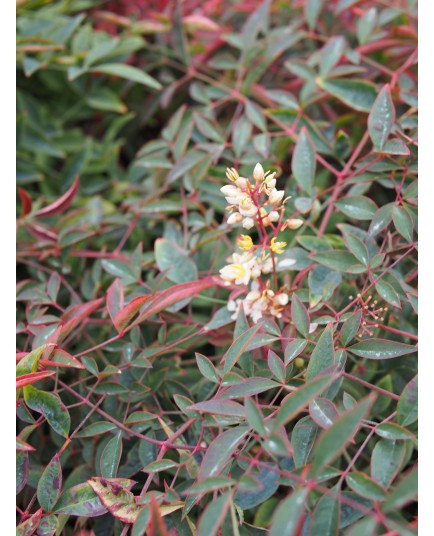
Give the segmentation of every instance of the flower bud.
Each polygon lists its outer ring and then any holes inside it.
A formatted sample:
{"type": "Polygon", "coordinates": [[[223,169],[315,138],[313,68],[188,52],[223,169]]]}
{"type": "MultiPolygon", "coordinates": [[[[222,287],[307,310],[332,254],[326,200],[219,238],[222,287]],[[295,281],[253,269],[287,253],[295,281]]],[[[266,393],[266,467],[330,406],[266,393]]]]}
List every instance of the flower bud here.
{"type": "Polygon", "coordinates": [[[227,223],[231,225],[236,224],[241,222],[243,218],[241,214],[237,212],[233,212],[229,217],[228,216],[227,223]]]}
{"type": "Polygon", "coordinates": [[[235,183],[240,189],[244,190],[248,190],[250,185],[248,178],[240,177],[235,181],[235,183]]]}
{"type": "Polygon", "coordinates": [[[254,169],[253,174],[254,179],[258,182],[263,180],[264,178],[264,170],[261,164],[259,163],[257,163],[254,169]]]}
{"type": "Polygon", "coordinates": [[[283,190],[279,191],[274,188],[268,193],[269,198],[269,202],[273,205],[278,205],[282,200],[285,192],[283,190]]]}
{"type": "Polygon", "coordinates": [[[237,170],[236,170],[233,168],[227,168],[226,171],[226,176],[231,182],[235,182],[239,177],[237,170]]]}
{"type": "Polygon", "coordinates": [[[268,214],[268,218],[270,222],[277,222],[279,220],[280,216],[278,212],[276,211],[272,211],[268,214]]]}
{"type": "Polygon", "coordinates": [[[257,214],[258,210],[253,201],[250,197],[246,196],[240,200],[239,205],[239,211],[243,216],[250,217],[254,216],[257,214]]]}
{"type": "Polygon", "coordinates": [[[285,224],[285,228],[286,227],[290,229],[295,230],[299,228],[303,225],[304,221],[300,219],[292,218],[294,219],[290,219],[286,220],[285,224]]]}

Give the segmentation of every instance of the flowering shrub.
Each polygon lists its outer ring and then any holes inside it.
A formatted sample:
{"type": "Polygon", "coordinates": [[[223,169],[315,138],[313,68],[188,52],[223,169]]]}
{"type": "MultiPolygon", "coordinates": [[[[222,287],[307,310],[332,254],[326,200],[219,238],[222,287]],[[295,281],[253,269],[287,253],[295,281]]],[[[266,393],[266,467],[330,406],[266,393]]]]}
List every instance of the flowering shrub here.
{"type": "Polygon", "coordinates": [[[17,234],[17,534],[22,535],[262,535],[398,535],[417,534],[417,136],[416,5],[412,0],[404,3],[342,0],[161,2],[30,1],[17,2],[18,159],[17,234]]]}

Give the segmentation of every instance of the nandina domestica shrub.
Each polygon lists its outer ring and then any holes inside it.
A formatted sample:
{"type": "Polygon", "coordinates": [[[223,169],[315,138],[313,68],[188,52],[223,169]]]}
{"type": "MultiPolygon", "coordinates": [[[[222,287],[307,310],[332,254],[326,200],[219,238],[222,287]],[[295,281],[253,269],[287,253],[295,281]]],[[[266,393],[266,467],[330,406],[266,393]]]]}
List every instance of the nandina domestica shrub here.
{"type": "Polygon", "coordinates": [[[17,2],[18,170],[17,417],[17,535],[262,535],[411,535],[417,532],[417,59],[416,2],[347,0],[160,2],[29,1],[17,2]]]}

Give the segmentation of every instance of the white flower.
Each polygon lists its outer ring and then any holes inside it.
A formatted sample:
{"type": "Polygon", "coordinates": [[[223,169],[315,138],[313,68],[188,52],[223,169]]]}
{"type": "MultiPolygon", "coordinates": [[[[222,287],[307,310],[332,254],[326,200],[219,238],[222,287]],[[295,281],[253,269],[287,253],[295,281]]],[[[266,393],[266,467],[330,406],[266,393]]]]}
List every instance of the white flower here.
{"type": "Polygon", "coordinates": [[[275,301],[280,305],[284,306],[288,304],[289,298],[288,294],[281,292],[275,296],[274,301],[275,301]]]}
{"type": "Polygon", "coordinates": [[[239,223],[243,220],[243,218],[241,214],[237,212],[233,212],[229,217],[228,216],[227,223],[231,225],[239,223]]]}
{"type": "Polygon", "coordinates": [[[264,170],[261,164],[259,163],[257,163],[254,169],[253,174],[254,179],[259,182],[260,180],[261,182],[264,178],[264,170]]]}
{"type": "Polygon", "coordinates": [[[284,194],[284,190],[279,191],[274,188],[270,190],[268,194],[269,198],[269,202],[273,205],[277,205],[282,201],[284,194]]]}
{"type": "Polygon", "coordinates": [[[232,320],[236,320],[238,317],[242,301],[241,299],[236,299],[238,300],[231,300],[228,302],[227,309],[231,312],[234,314],[230,316],[232,320]]]}
{"type": "Polygon", "coordinates": [[[220,270],[220,275],[222,279],[228,283],[242,284],[246,285],[249,283],[251,275],[250,269],[244,264],[231,264],[224,267],[220,270]]]}
{"type": "Polygon", "coordinates": [[[248,230],[251,229],[254,225],[254,221],[252,218],[248,217],[244,218],[242,226],[244,226],[242,227],[248,230]]]}
{"type": "Polygon", "coordinates": [[[242,215],[247,217],[251,217],[256,215],[258,211],[258,209],[254,204],[253,200],[249,197],[247,196],[243,196],[239,202],[239,211],[242,215]]]}

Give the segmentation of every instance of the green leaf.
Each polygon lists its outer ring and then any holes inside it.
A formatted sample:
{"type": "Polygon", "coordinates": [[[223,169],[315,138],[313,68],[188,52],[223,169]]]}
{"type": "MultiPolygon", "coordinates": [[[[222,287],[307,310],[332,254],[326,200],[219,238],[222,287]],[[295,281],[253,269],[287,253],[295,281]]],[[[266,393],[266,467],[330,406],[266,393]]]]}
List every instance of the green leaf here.
{"type": "Polygon", "coordinates": [[[198,278],[198,271],[195,263],[189,256],[187,252],[182,249],[175,243],[163,238],[160,238],[155,241],[154,251],[155,249],[155,256],[158,268],[162,271],[167,271],[167,278],[174,283],[182,283],[197,280],[198,278]]]}
{"type": "Polygon", "coordinates": [[[378,209],[375,213],[372,219],[368,232],[368,238],[372,238],[388,227],[392,221],[392,208],[394,205],[392,202],[378,209]]]}
{"type": "MultiPolygon", "coordinates": [[[[323,495],[316,505],[313,514],[310,530],[312,535],[319,534],[322,536],[336,536],[339,532],[339,501],[337,497],[330,495],[323,495]]],[[[338,491],[334,489],[331,491],[338,491]]]]}
{"type": "Polygon", "coordinates": [[[339,455],[358,430],[361,424],[362,419],[364,419],[373,403],[375,398],[372,394],[362,400],[358,405],[341,415],[330,428],[323,432],[316,444],[312,459],[311,472],[312,476],[316,474],[339,455]]]}
{"type": "Polygon", "coordinates": [[[199,353],[195,354],[198,367],[202,375],[210,381],[214,383],[219,383],[219,377],[216,369],[211,361],[205,356],[199,353]]]}
{"type": "Polygon", "coordinates": [[[295,465],[297,468],[306,464],[313,447],[318,431],[318,427],[310,417],[306,416],[299,420],[295,425],[292,431],[291,438],[291,442],[294,452],[293,456],[295,465]]]}
{"type": "Polygon", "coordinates": [[[75,438],[84,438],[93,437],[113,430],[117,428],[115,424],[107,421],[99,421],[89,425],[80,431],[76,435],[75,433],[75,438]]]}
{"type": "Polygon", "coordinates": [[[285,397],[282,402],[280,408],[277,413],[276,424],[277,427],[283,426],[292,420],[296,415],[300,413],[311,400],[320,394],[332,383],[335,378],[332,374],[325,376],[318,376],[285,397]]]}
{"type": "Polygon", "coordinates": [[[386,493],[384,489],[370,478],[369,476],[364,473],[360,472],[350,472],[346,477],[346,481],[348,485],[354,492],[363,497],[371,500],[378,501],[382,501],[386,498],[386,493]]]}
{"type": "Polygon", "coordinates": [[[210,477],[203,480],[199,481],[191,486],[183,493],[188,496],[191,495],[197,495],[202,493],[206,493],[218,490],[223,488],[232,486],[238,482],[232,478],[224,476],[220,476],[218,477],[210,477]]]}
{"type": "Polygon", "coordinates": [[[292,158],[292,171],[295,179],[302,189],[308,193],[308,195],[313,195],[314,189],[314,181],[316,164],[315,153],[315,149],[308,135],[306,127],[302,127],[292,158]]]}
{"type": "Polygon", "coordinates": [[[416,500],[418,489],[418,472],[417,468],[408,473],[403,477],[395,488],[390,494],[388,498],[385,502],[382,509],[384,512],[397,511],[410,502],[416,500]]]}
{"type": "Polygon", "coordinates": [[[199,520],[197,531],[197,536],[213,536],[217,535],[224,520],[229,507],[232,501],[232,491],[228,491],[208,504],[199,520]]]}
{"type": "Polygon", "coordinates": [[[142,536],[146,534],[147,527],[150,520],[150,509],[149,505],[145,505],[139,512],[132,528],[131,536],[142,536]]]}
{"type": "Polygon", "coordinates": [[[345,49],[346,45],[346,41],[344,37],[340,35],[331,37],[325,45],[321,50],[321,56],[320,60],[319,67],[320,76],[326,76],[331,69],[338,63],[345,49]]]}
{"type": "Polygon", "coordinates": [[[262,324],[257,324],[238,337],[232,344],[225,354],[223,358],[224,364],[224,374],[230,371],[237,362],[241,356],[247,349],[249,345],[253,340],[258,331],[262,324]]]}
{"type": "Polygon", "coordinates": [[[252,102],[248,100],[245,104],[245,108],[246,114],[250,122],[261,130],[264,131],[266,128],[266,121],[262,112],[261,108],[252,102]]]}
{"type": "Polygon", "coordinates": [[[414,439],[415,435],[410,431],[395,423],[387,422],[388,423],[383,423],[376,426],[375,431],[376,434],[385,439],[396,440],[403,440],[414,439]]]}
{"type": "Polygon", "coordinates": [[[58,454],[56,454],[49,463],[40,477],[37,488],[37,494],[38,502],[45,512],[51,512],[60,496],[62,484],[62,470],[58,454]]]}
{"type": "Polygon", "coordinates": [[[192,405],[187,408],[190,410],[219,415],[227,415],[235,417],[240,417],[244,419],[245,415],[244,409],[242,405],[236,402],[229,400],[217,400],[213,399],[197,403],[192,405]]]}
{"type": "Polygon", "coordinates": [[[382,439],[377,442],[372,452],[371,459],[371,476],[373,480],[383,487],[387,489],[397,475],[402,466],[405,455],[405,443],[402,441],[398,441],[382,439]]]}
{"type": "Polygon", "coordinates": [[[316,377],[321,371],[330,367],[335,363],[333,336],[333,327],[330,323],[322,333],[314,349],[310,358],[306,373],[306,379],[309,381],[316,377]]]}
{"type": "Polygon", "coordinates": [[[237,398],[261,393],[269,390],[273,388],[279,387],[279,384],[273,380],[267,378],[257,377],[251,377],[241,382],[231,386],[226,389],[219,396],[226,398],[237,398]]]}
{"type": "Polygon", "coordinates": [[[107,512],[107,510],[93,490],[87,483],[81,483],[63,492],[58,501],[54,510],[55,514],[71,515],[83,517],[95,517],[103,514],[107,512]]]}
{"type": "Polygon", "coordinates": [[[284,353],[284,362],[286,366],[293,361],[298,355],[300,355],[306,346],[308,341],[304,339],[294,339],[289,342],[285,348],[284,353]]]}
{"type": "Polygon", "coordinates": [[[159,82],[143,71],[135,67],[129,65],[118,63],[109,63],[95,66],[89,71],[92,72],[101,73],[115,76],[139,83],[154,89],[159,90],[163,87],[159,82]]]}
{"type": "Polygon", "coordinates": [[[373,338],[361,341],[349,347],[348,350],[355,355],[370,359],[389,359],[413,353],[418,350],[415,346],[388,340],[382,339],[373,338]]]}
{"type": "Polygon", "coordinates": [[[399,138],[394,138],[387,141],[380,152],[382,153],[394,155],[399,156],[406,156],[411,155],[410,150],[403,140],[399,138]]]}
{"type": "Polygon", "coordinates": [[[308,24],[310,30],[313,30],[315,28],[317,20],[321,12],[323,6],[324,0],[306,0],[304,4],[304,15],[305,19],[308,24]]]}
{"type": "Polygon", "coordinates": [[[368,117],[368,129],[370,136],[375,148],[381,150],[383,147],[389,135],[395,120],[395,111],[390,92],[390,88],[389,84],[386,84],[379,93],[373,105],[368,117]]]}
{"type": "Polygon", "coordinates": [[[409,212],[405,207],[394,205],[393,207],[392,214],[393,222],[397,231],[401,234],[407,242],[412,242],[413,238],[413,222],[409,212]]]}
{"type": "Polygon", "coordinates": [[[171,184],[191,170],[194,167],[201,162],[205,161],[208,156],[205,152],[193,149],[188,152],[179,160],[175,164],[170,171],[166,178],[168,184],[171,184]]]}
{"type": "Polygon", "coordinates": [[[68,412],[61,400],[57,395],[39,390],[30,385],[24,387],[24,400],[29,408],[43,415],[55,432],[64,437],[68,437],[70,426],[70,417],[68,412]]]}
{"type": "Polygon", "coordinates": [[[369,255],[368,250],[365,244],[358,237],[353,234],[349,233],[345,233],[344,239],[347,246],[349,250],[363,265],[367,266],[369,261],[369,255]]]}
{"type": "Polygon", "coordinates": [[[350,218],[358,220],[371,220],[376,212],[377,211],[377,207],[374,202],[370,199],[364,196],[348,196],[343,198],[335,203],[336,207],[340,209],[344,214],[350,218]]]}
{"type": "Polygon", "coordinates": [[[333,403],[329,400],[325,398],[318,398],[311,401],[309,405],[309,412],[311,416],[313,421],[320,427],[325,429],[329,428],[338,417],[339,415],[337,410],[333,403]]]}
{"type": "Polygon", "coordinates": [[[343,346],[347,346],[354,338],[359,330],[362,319],[362,314],[360,310],[358,310],[351,315],[343,324],[340,333],[340,339],[343,346]]]}
{"type": "Polygon", "coordinates": [[[327,301],[331,296],[342,280],[342,276],[337,272],[325,266],[320,265],[315,267],[309,271],[308,277],[309,299],[309,306],[312,308],[317,306],[322,301],[327,301]]]}
{"type": "Polygon", "coordinates": [[[26,484],[28,479],[29,467],[29,461],[28,452],[24,451],[18,451],[16,454],[16,494],[18,495],[24,488],[26,484]]]}
{"type": "Polygon", "coordinates": [[[377,95],[375,85],[370,82],[364,80],[348,79],[339,79],[335,78],[331,79],[326,79],[318,78],[317,82],[319,86],[331,95],[335,97],[345,104],[354,109],[363,112],[370,112],[377,95]]]}
{"type": "Polygon", "coordinates": [[[284,383],[286,379],[286,375],[285,366],[281,358],[273,351],[269,349],[268,356],[268,366],[270,370],[279,382],[284,383]]]}
{"type": "Polygon", "coordinates": [[[100,463],[101,476],[105,478],[113,478],[116,476],[122,452],[122,440],[121,431],[119,431],[107,444],[104,449],[101,456],[100,463]]]}
{"type": "Polygon", "coordinates": [[[43,517],[40,522],[37,531],[37,536],[54,536],[59,527],[59,521],[56,515],[49,515],[43,517]]]}
{"type": "Polygon", "coordinates": [[[264,425],[264,418],[260,409],[256,403],[250,398],[246,397],[244,402],[245,406],[245,411],[248,424],[259,434],[262,436],[265,436],[266,432],[264,425]]]}
{"type": "Polygon", "coordinates": [[[212,441],[207,450],[202,461],[198,477],[200,481],[207,477],[216,476],[220,473],[247,433],[249,428],[242,426],[230,429],[224,432],[212,441]]]}
{"type": "Polygon", "coordinates": [[[387,302],[392,305],[396,307],[401,308],[401,302],[398,294],[392,286],[387,282],[381,279],[375,283],[375,288],[379,295],[387,302]]]}
{"type": "Polygon", "coordinates": [[[241,116],[236,122],[233,129],[232,138],[233,147],[235,154],[236,158],[239,158],[245,151],[248,143],[251,138],[252,130],[252,125],[245,116],[241,116]]]}
{"type": "Polygon", "coordinates": [[[119,98],[117,94],[108,88],[104,87],[100,87],[92,91],[90,95],[86,98],[86,102],[90,107],[98,110],[107,111],[112,111],[118,113],[126,113],[128,110],[126,106],[119,98]]]}
{"type": "Polygon", "coordinates": [[[145,466],[142,470],[143,472],[152,473],[160,472],[168,470],[178,466],[178,463],[172,460],[168,459],[162,459],[155,461],[145,466]]]}
{"type": "Polygon", "coordinates": [[[363,44],[369,41],[369,37],[374,29],[375,25],[377,24],[378,14],[376,9],[377,8],[373,7],[366,10],[357,20],[357,37],[360,44],[363,44]]]}
{"type": "Polygon", "coordinates": [[[305,504],[308,493],[308,488],[303,488],[294,491],[283,501],[279,505],[274,514],[272,524],[270,529],[269,536],[296,536],[298,533],[298,528],[300,517],[304,514],[305,504]]]}
{"type": "Polygon", "coordinates": [[[334,270],[347,273],[352,273],[356,274],[365,272],[366,268],[350,253],[344,250],[331,250],[318,253],[312,256],[313,260],[334,270]]]}
{"type": "Polygon", "coordinates": [[[400,398],[397,405],[397,421],[402,426],[407,426],[415,422],[418,417],[418,376],[415,376],[406,386],[401,394],[400,398]]]}
{"type": "Polygon", "coordinates": [[[305,337],[309,334],[310,320],[309,314],[306,308],[297,295],[294,292],[292,296],[291,309],[291,317],[294,324],[298,331],[305,337]]]}

